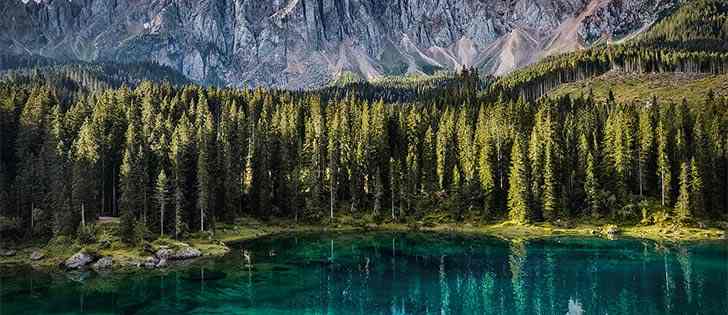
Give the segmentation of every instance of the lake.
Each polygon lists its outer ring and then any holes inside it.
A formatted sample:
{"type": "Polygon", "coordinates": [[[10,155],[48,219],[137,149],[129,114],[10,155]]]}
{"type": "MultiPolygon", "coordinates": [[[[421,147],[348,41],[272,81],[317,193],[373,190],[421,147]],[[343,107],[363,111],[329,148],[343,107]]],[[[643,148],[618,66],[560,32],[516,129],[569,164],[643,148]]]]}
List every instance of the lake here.
{"type": "Polygon", "coordinates": [[[29,270],[4,270],[0,279],[0,314],[367,314],[723,314],[728,312],[728,243],[721,241],[683,244],[667,244],[634,239],[606,240],[595,238],[559,238],[514,242],[479,236],[414,233],[380,233],[298,234],[275,236],[234,244],[232,253],[225,257],[198,261],[163,272],[153,271],[125,275],[97,274],[93,272],[48,274],[29,270]]]}

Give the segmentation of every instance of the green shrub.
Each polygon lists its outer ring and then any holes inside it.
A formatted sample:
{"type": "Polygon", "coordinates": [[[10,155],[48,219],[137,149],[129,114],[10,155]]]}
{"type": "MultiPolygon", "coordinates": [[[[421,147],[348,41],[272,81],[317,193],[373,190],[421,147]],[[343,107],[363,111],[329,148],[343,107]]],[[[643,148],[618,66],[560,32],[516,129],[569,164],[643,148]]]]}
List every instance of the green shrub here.
{"type": "Polygon", "coordinates": [[[96,242],[95,226],[91,224],[87,224],[85,225],[79,225],[77,231],[77,239],[80,244],[92,244],[96,242]]]}
{"type": "Polygon", "coordinates": [[[151,234],[148,228],[144,222],[142,221],[138,221],[134,224],[133,233],[132,244],[138,245],[143,243],[146,240],[150,238],[150,234],[151,234]]]}

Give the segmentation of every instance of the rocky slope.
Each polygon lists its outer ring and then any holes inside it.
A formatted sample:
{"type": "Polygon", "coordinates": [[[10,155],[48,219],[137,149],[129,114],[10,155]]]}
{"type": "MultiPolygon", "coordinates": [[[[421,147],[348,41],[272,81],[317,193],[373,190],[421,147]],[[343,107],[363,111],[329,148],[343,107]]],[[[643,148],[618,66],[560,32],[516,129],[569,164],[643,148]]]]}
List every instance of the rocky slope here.
{"type": "Polygon", "coordinates": [[[33,53],[55,58],[121,62],[152,60],[171,66],[194,80],[202,83],[241,86],[269,86],[291,88],[308,88],[321,86],[342,74],[371,80],[387,75],[430,74],[438,70],[451,70],[466,66],[477,66],[482,73],[503,74],[551,54],[582,48],[607,37],[624,37],[649,25],[660,15],[685,0],[5,0],[0,2],[0,12],[4,12],[0,25],[0,53],[33,53]]]}

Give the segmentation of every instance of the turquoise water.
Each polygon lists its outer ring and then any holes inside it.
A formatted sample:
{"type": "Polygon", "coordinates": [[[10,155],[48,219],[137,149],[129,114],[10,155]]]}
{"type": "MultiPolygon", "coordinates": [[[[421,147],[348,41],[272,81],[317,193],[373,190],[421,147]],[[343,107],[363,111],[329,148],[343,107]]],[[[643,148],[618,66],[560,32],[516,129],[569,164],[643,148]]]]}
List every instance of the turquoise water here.
{"type": "Polygon", "coordinates": [[[348,314],[726,314],[728,309],[728,243],[720,242],[668,245],[648,241],[565,238],[514,243],[491,238],[403,233],[377,233],[373,234],[328,234],[279,236],[236,244],[232,253],[226,257],[201,261],[167,272],[148,272],[126,276],[83,273],[50,275],[28,270],[3,270],[0,282],[0,314],[348,314]],[[251,264],[246,263],[242,250],[250,252],[251,264]]]}

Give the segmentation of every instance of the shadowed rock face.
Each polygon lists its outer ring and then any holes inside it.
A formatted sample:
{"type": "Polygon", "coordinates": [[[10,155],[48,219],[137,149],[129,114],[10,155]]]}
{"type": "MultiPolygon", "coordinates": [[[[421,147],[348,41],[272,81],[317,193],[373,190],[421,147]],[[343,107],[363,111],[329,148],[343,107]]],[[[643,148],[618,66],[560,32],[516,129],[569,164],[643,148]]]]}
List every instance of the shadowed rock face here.
{"type": "Polygon", "coordinates": [[[5,13],[0,22],[0,53],[34,53],[57,58],[122,62],[152,60],[171,66],[192,79],[202,83],[238,86],[269,86],[291,88],[307,88],[321,86],[344,73],[371,80],[384,75],[429,74],[440,69],[451,70],[464,66],[476,66],[484,73],[502,74],[533,62],[546,55],[585,47],[609,34],[619,37],[633,33],[654,21],[662,13],[682,0],[70,0],[0,0],[0,10],[5,13]]]}

